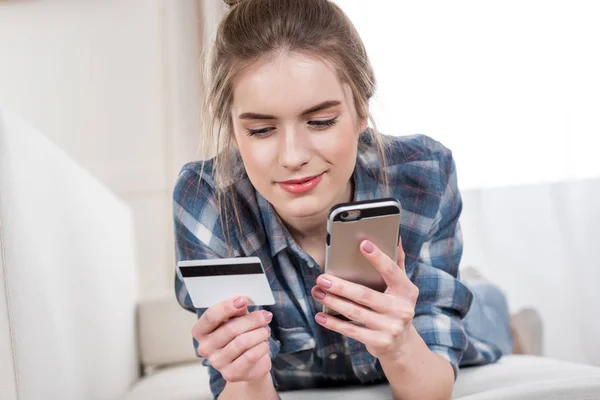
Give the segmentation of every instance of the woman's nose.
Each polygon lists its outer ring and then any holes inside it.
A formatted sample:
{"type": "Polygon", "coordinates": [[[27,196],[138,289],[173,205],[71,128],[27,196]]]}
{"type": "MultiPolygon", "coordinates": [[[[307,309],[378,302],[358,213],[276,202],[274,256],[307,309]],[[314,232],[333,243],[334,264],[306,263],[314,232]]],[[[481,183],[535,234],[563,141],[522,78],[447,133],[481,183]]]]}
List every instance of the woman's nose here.
{"type": "Polygon", "coordinates": [[[285,131],[281,138],[279,160],[280,165],[289,169],[298,169],[309,162],[311,155],[311,149],[310,142],[304,133],[293,128],[290,128],[285,131]]]}

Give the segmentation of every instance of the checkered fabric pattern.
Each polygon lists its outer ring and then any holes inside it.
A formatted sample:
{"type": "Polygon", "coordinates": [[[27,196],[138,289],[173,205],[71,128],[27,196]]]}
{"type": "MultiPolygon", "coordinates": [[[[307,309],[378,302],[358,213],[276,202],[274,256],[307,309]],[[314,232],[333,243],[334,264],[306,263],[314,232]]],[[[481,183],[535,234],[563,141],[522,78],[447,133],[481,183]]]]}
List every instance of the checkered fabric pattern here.
{"type": "MultiPolygon", "coordinates": [[[[257,256],[262,260],[276,302],[274,306],[262,307],[273,313],[270,353],[273,364],[271,373],[276,389],[281,390],[386,381],[379,361],[367,352],[364,344],[323,328],[314,322],[314,315],[323,308],[309,293],[322,270],[313,259],[298,246],[271,206],[253,187],[243,170],[232,183],[236,194],[237,214],[242,228],[238,227],[237,219],[227,215],[225,229],[221,224],[221,211],[217,206],[217,188],[214,180],[213,159],[204,162],[192,162],[183,167],[174,191],[174,218],[177,260],[187,260],[241,256],[257,256]]],[[[468,335],[461,321],[471,306],[472,294],[457,278],[462,251],[462,239],[459,222],[462,204],[457,184],[455,165],[450,151],[438,142],[426,136],[386,137],[389,142],[388,159],[389,192],[386,196],[385,188],[378,178],[380,167],[371,137],[366,132],[361,135],[353,179],[355,200],[369,200],[382,197],[394,197],[400,201],[402,209],[400,232],[405,253],[407,274],[420,291],[413,324],[431,351],[446,357],[457,373],[459,366],[486,364],[496,360],[502,355],[498,348],[468,335]]],[[[176,274],[174,290],[181,306],[201,316],[205,309],[194,309],[181,277],[176,274]]],[[[205,359],[204,364],[209,367],[211,389],[216,398],[222,391],[226,383],[218,371],[205,359]]]]}

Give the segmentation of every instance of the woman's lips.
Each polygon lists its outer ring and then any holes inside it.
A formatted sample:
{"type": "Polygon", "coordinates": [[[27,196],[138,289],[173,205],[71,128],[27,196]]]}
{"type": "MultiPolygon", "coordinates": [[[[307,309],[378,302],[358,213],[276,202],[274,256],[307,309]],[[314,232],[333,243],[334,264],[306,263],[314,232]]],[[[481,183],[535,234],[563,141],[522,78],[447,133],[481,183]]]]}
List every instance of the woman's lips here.
{"type": "Polygon", "coordinates": [[[322,179],[323,173],[318,175],[297,180],[291,180],[283,182],[279,182],[280,187],[286,191],[293,194],[302,194],[307,193],[314,189],[322,179]]]}

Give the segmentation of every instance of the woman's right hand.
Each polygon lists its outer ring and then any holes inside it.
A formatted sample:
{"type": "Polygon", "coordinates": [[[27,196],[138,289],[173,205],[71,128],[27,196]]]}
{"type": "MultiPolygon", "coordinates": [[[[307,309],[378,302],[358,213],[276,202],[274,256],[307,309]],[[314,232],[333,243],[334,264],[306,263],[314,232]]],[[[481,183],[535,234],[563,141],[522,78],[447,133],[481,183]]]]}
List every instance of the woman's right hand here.
{"type": "Polygon", "coordinates": [[[272,313],[262,310],[258,310],[251,313],[247,312],[247,298],[237,297],[214,305],[207,309],[192,329],[192,334],[199,344],[197,349],[199,354],[208,360],[213,367],[218,370],[227,382],[250,382],[257,381],[270,372],[271,368],[268,339],[271,331],[268,325],[271,321],[272,313]]]}

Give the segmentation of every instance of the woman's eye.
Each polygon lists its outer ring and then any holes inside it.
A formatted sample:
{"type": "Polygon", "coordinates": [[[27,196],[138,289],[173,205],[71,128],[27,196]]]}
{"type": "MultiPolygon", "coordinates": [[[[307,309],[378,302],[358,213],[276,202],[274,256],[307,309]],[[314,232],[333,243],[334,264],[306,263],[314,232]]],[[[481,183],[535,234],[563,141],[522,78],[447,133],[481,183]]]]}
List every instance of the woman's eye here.
{"type": "MultiPolygon", "coordinates": [[[[335,125],[338,121],[337,117],[327,120],[313,120],[307,122],[313,129],[319,130],[323,130],[335,125]]],[[[273,127],[267,127],[259,129],[247,129],[247,135],[250,136],[266,137],[276,129],[273,127]]]]}
{"type": "Polygon", "coordinates": [[[337,117],[327,120],[315,120],[309,121],[309,126],[310,124],[313,128],[320,129],[325,129],[335,125],[338,121],[337,117]]]}
{"type": "Polygon", "coordinates": [[[264,136],[270,133],[274,128],[266,127],[268,128],[254,129],[248,129],[247,134],[249,136],[264,136]]]}

